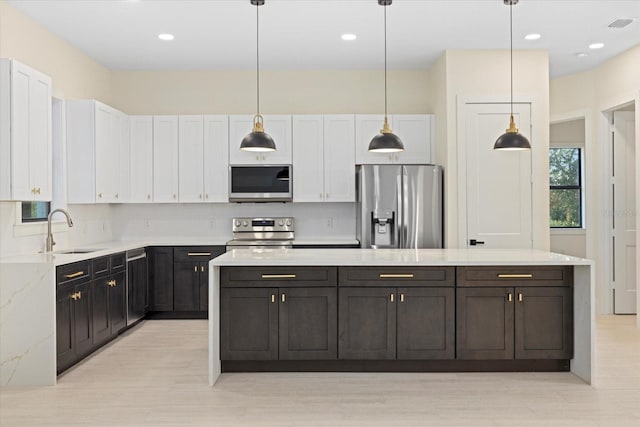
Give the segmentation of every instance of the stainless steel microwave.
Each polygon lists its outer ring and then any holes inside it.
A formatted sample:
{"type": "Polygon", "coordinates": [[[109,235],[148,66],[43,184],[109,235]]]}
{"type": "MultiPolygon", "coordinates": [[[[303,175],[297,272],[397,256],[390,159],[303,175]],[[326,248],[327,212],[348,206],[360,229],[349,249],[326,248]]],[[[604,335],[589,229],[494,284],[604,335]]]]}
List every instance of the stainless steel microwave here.
{"type": "Polygon", "coordinates": [[[229,165],[229,202],[288,202],[292,201],[292,165],[229,165]]]}

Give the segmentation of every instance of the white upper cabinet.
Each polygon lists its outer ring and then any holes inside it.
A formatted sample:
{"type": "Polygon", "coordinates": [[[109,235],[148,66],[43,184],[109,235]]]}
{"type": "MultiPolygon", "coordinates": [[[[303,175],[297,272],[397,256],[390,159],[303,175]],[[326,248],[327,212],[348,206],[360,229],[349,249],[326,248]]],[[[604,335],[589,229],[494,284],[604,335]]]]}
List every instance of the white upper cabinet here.
{"type": "Polygon", "coordinates": [[[229,164],[233,165],[240,164],[273,164],[275,165],[292,163],[292,138],[291,115],[264,115],[264,126],[265,132],[273,138],[276,146],[276,150],[272,152],[252,152],[240,150],[240,144],[244,137],[252,131],[254,115],[231,115],[229,118],[229,164]]]}
{"type": "Polygon", "coordinates": [[[147,203],[152,202],[153,186],[153,120],[152,116],[129,116],[130,142],[130,169],[129,202],[134,203],[147,203]]]}
{"type": "Polygon", "coordinates": [[[301,115],[293,117],[293,138],[295,142],[293,149],[293,202],[355,202],[355,138],[354,115],[301,115]]]}
{"type": "Polygon", "coordinates": [[[178,142],[179,148],[179,153],[178,157],[179,161],[179,202],[202,202],[204,199],[204,135],[203,116],[199,115],[186,115],[184,116],[179,116],[179,138],[178,142]]]}
{"type": "Polygon", "coordinates": [[[50,201],[52,197],[52,112],[51,78],[14,60],[0,58],[0,200],[39,201],[50,201]]]}
{"type": "Polygon", "coordinates": [[[178,159],[179,153],[178,116],[154,116],[153,121],[153,202],[178,202],[179,180],[179,164],[178,159]]]}
{"type": "Polygon", "coordinates": [[[204,200],[207,202],[228,202],[229,182],[229,172],[228,168],[229,162],[229,127],[228,116],[204,116],[204,200]]]}
{"type": "Polygon", "coordinates": [[[123,113],[96,100],[71,100],[66,103],[67,109],[66,117],[67,125],[67,157],[68,203],[117,203],[126,202],[129,191],[129,140],[128,117],[123,113]]]}
{"type": "Polygon", "coordinates": [[[389,116],[389,123],[393,131],[402,141],[405,147],[404,152],[390,153],[377,153],[368,151],[368,147],[371,140],[375,135],[379,134],[384,122],[384,115],[356,115],[356,164],[390,164],[394,163],[405,164],[429,164],[433,162],[432,150],[434,135],[434,115],[421,115],[395,115],[389,116]]]}

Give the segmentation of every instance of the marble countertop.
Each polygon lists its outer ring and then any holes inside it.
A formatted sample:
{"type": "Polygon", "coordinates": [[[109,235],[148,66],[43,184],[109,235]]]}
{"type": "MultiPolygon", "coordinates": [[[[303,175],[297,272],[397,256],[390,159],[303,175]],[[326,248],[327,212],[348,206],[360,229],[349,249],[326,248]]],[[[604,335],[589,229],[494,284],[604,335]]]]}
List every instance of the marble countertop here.
{"type": "Polygon", "coordinates": [[[591,260],[538,250],[526,249],[363,249],[238,249],[226,253],[210,261],[212,266],[236,266],[287,265],[293,266],[302,265],[361,266],[365,265],[378,266],[410,265],[419,266],[503,265],[593,265],[591,260]]]}

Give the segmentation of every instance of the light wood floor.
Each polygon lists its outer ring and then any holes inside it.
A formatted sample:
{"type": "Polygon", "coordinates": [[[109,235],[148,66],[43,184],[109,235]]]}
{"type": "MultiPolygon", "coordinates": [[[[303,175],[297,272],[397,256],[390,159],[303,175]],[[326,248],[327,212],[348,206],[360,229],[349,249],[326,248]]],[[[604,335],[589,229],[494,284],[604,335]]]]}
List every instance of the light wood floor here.
{"type": "Polygon", "coordinates": [[[304,373],[224,374],[214,389],[207,386],[207,322],[200,320],[166,320],[146,321],[61,377],[57,386],[44,388],[0,389],[0,426],[74,426],[78,425],[117,426],[172,426],[195,425],[220,426],[436,426],[444,425],[497,426],[640,426],[640,331],[635,326],[635,316],[607,316],[598,319],[597,334],[598,387],[592,388],[569,373],[304,373]]]}

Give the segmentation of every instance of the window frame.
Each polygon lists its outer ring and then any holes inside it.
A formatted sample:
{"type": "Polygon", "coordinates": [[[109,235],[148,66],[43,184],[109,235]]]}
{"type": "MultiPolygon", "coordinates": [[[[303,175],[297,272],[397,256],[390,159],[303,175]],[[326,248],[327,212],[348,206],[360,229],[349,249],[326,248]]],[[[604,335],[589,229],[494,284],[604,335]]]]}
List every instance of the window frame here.
{"type": "Polygon", "coordinates": [[[585,167],[584,150],[584,146],[577,143],[554,143],[549,148],[549,155],[553,149],[571,149],[578,150],[578,172],[577,176],[578,180],[578,185],[553,185],[549,182],[549,193],[550,209],[551,207],[551,194],[552,190],[579,190],[579,225],[574,227],[570,226],[552,226],[550,217],[549,228],[552,230],[564,231],[575,230],[577,231],[586,229],[585,195],[585,180],[584,171],[585,167]]]}

